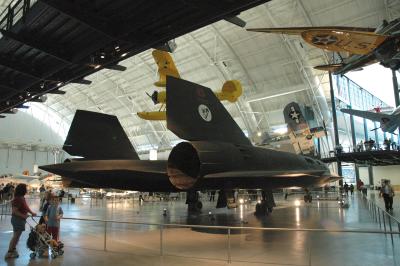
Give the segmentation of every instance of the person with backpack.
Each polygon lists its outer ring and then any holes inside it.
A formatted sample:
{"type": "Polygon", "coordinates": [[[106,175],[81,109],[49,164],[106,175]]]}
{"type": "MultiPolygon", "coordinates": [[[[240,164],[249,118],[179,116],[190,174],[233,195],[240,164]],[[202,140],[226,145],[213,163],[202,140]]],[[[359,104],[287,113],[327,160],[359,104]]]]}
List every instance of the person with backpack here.
{"type": "Polygon", "coordinates": [[[15,188],[14,195],[13,199],[11,203],[12,207],[11,223],[13,227],[13,236],[10,241],[9,245],[9,249],[5,256],[5,259],[15,258],[19,257],[16,247],[19,241],[20,237],[22,233],[25,229],[26,220],[29,212],[32,216],[36,216],[36,213],[31,210],[27,204],[24,197],[27,192],[27,188],[26,184],[21,183],[15,188]]]}
{"type": "Polygon", "coordinates": [[[46,211],[44,218],[47,224],[47,231],[52,237],[55,241],[59,241],[60,220],[61,219],[63,215],[63,211],[61,207],[60,205],[59,207],[59,199],[56,195],[52,195],[50,204],[46,211]]]}

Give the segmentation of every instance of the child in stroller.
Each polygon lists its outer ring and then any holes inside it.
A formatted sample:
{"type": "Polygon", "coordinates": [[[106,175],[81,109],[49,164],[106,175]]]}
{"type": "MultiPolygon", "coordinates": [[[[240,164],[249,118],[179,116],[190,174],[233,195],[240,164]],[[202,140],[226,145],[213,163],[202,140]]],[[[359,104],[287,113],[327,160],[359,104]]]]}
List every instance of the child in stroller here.
{"type": "Polygon", "coordinates": [[[49,257],[49,247],[51,251],[51,258],[55,258],[58,256],[63,255],[64,251],[63,250],[63,246],[64,246],[62,242],[58,242],[52,239],[50,235],[46,231],[46,224],[38,224],[35,226],[30,225],[31,232],[30,233],[27,242],[28,248],[33,252],[30,254],[30,258],[33,259],[37,256],[42,257],[49,257]]]}

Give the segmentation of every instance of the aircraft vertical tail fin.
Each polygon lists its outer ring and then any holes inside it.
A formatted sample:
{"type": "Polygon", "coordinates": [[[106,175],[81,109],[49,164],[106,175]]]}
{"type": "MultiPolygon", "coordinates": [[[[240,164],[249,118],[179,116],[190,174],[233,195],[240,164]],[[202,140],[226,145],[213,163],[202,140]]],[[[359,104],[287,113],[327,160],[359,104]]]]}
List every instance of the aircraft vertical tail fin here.
{"type": "Polygon", "coordinates": [[[219,141],[228,142],[236,144],[251,145],[250,141],[246,137],[241,129],[227,111],[215,95],[210,89],[191,82],[169,76],[167,76],[167,127],[179,137],[186,140],[193,141],[207,140],[208,141],[219,141]]]}
{"type": "Polygon", "coordinates": [[[104,159],[139,159],[138,155],[132,145],[116,116],[81,110],[77,110],[73,120],[63,147],[63,150],[74,156],[81,156],[87,159],[104,159]]]}

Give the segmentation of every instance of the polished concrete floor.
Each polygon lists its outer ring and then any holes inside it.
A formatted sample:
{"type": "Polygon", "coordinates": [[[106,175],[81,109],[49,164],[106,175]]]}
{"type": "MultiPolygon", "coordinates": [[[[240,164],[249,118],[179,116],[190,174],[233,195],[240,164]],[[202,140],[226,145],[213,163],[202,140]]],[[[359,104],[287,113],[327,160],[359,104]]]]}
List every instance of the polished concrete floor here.
{"type": "MultiPolygon", "coordinates": [[[[309,205],[297,200],[301,197],[293,195],[286,201],[276,196],[278,206],[269,216],[258,218],[253,215],[254,203],[241,205],[235,209],[215,209],[215,204],[205,200],[202,213],[195,215],[187,213],[184,201],[160,202],[145,202],[139,205],[137,200],[102,200],[81,199],[75,204],[63,203],[64,216],[70,218],[78,218],[122,221],[146,224],[125,224],[72,220],[66,219],[61,222],[61,237],[66,246],[64,256],[53,259],[42,259],[29,260],[29,251],[25,246],[28,230],[24,233],[18,247],[20,258],[13,260],[0,260],[0,265],[159,265],[227,265],[229,257],[232,265],[395,265],[400,265],[400,237],[396,235],[392,238],[388,235],[367,233],[336,233],[293,231],[273,232],[254,229],[233,229],[228,237],[227,230],[203,228],[185,228],[176,226],[164,226],[160,231],[160,226],[148,224],[215,225],[276,228],[291,228],[365,230],[381,230],[357,195],[349,198],[350,205],[349,209],[340,209],[336,201],[315,201],[309,205]],[[167,215],[162,215],[165,207],[167,215]]],[[[5,254],[12,233],[9,217],[0,221],[0,253],[5,254]]],[[[38,200],[31,200],[32,207],[37,210],[38,200]]]]}

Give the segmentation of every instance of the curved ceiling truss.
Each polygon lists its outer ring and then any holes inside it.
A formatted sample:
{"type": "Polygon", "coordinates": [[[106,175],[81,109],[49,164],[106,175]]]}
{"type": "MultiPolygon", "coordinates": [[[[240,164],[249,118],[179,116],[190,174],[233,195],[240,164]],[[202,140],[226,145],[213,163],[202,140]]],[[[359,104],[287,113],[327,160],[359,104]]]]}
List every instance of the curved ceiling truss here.
{"type": "MultiPolygon", "coordinates": [[[[183,78],[217,90],[221,88],[224,81],[228,79],[239,79],[244,87],[244,94],[236,104],[226,103],[226,107],[241,127],[250,135],[258,131],[269,131],[272,127],[283,123],[276,114],[282,112],[284,105],[291,101],[295,101],[312,106],[317,116],[323,119],[322,113],[327,112],[327,105],[323,106],[314,99],[320,91],[320,86],[327,88],[327,75],[320,71],[315,71],[312,66],[329,62],[330,55],[308,45],[297,38],[248,32],[223,20],[176,39],[178,48],[173,55],[176,64],[183,78]]],[[[164,122],[144,121],[136,116],[136,112],[158,110],[146,93],[150,93],[156,88],[152,85],[157,79],[157,70],[150,51],[146,51],[120,63],[128,68],[124,73],[105,69],[86,78],[93,81],[91,85],[80,85],[72,84],[65,86],[66,95],[50,95],[46,105],[57,113],[70,125],[75,109],[83,109],[117,115],[136,149],[140,151],[152,149],[169,149],[180,140],[168,130],[164,122]]],[[[247,27],[323,26],[331,25],[377,27],[383,19],[393,19],[400,16],[400,4],[398,0],[330,0],[326,1],[312,0],[273,0],[268,3],[242,13],[240,17],[247,22],[247,27]]]]}

